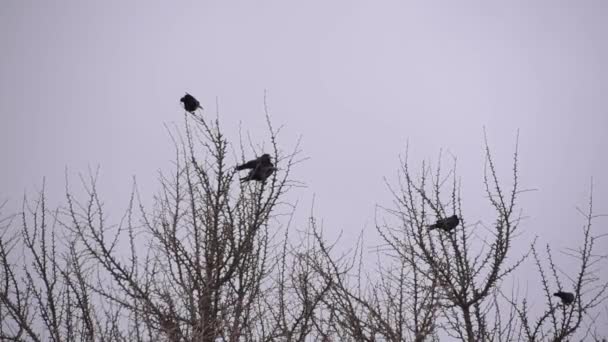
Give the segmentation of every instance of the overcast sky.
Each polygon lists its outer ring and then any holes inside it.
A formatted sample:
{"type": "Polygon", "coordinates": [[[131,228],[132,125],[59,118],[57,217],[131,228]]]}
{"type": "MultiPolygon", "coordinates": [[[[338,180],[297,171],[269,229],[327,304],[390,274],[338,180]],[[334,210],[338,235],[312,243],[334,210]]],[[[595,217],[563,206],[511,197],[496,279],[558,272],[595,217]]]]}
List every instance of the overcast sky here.
{"type": "MultiPolygon", "coordinates": [[[[264,135],[263,95],[266,88],[273,122],[286,125],[282,141],[289,148],[302,134],[304,155],[312,157],[295,172],[309,187],[293,193],[306,216],[314,193],[317,212],[328,232],[374,230],[374,206],[391,202],[382,177],[394,180],[400,156],[409,140],[411,161],[434,160],[440,148],[457,156],[470,223],[488,215],[482,193],[484,125],[507,182],[516,134],[520,129],[521,186],[539,190],[525,194],[521,203],[526,214],[524,243],[537,234],[558,249],[578,243],[581,220],[574,207],[585,206],[590,180],[594,176],[597,212],[608,213],[608,7],[607,1],[475,1],[310,1],[300,2],[276,1],[43,1],[5,0],[0,3],[0,198],[18,202],[25,191],[36,191],[45,175],[50,194],[58,198],[63,190],[65,166],[74,174],[101,165],[100,189],[106,202],[123,204],[127,202],[132,176],[137,176],[139,186],[153,193],[158,169],[170,167],[173,149],[163,124],[182,123],[183,111],[178,100],[186,90],[196,96],[212,115],[218,97],[222,124],[230,136],[235,136],[240,124],[257,138],[264,135]]],[[[606,219],[595,228],[605,231],[606,219]]],[[[606,242],[599,249],[608,250],[606,242]]]]}

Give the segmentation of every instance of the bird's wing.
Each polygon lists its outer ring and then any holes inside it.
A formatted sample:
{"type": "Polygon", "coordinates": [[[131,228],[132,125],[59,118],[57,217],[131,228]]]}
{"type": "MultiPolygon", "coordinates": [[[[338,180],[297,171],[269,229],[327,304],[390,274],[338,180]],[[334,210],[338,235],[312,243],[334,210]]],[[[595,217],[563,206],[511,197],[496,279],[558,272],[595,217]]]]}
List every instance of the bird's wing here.
{"type": "Polygon", "coordinates": [[[247,162],[244,164],[237,166],[237,170],[249,169],[253,169],[258,165],[257,158],[256,160],[252,160],[247,162]]]}

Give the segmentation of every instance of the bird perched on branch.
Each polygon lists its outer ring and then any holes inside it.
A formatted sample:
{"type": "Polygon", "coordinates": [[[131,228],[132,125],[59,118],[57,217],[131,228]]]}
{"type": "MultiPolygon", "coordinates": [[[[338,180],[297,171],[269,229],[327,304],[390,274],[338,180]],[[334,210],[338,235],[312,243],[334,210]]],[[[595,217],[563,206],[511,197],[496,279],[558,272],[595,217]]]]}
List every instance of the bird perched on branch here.
{"type": "Polygon", "coordinates": [[[250,169],[249,174],[241,179],[241,182],[244,182],[253,180],[263,182],[273,173],[276,169],[271,161],[271,158],[269,154],[264,154],[256,159],[249,161],[244,164],[237,166],[236,170],[240,171],[241,170],[250,169]]]}
{"type": "Polygon", "coordinates": [[[185,110],[191,113],[193,113],[199,108],[203,109],[198,100],[191,95],[187,93],[186,94],[186,95],[181,98],[179,101],[183,103],[185,110]]]}
{"type": "Polygon", "coordinates": [[[435,224],[427,226],[431,230],[436,228],[441,229],[448,232],[454,229],[460,222],[460,220],[457,215],[453,215],[451,216],[446,218],[440,219],[437,220],[435,224]]]}
{"type": "Polygon", "coordinates": [[[561,300],[563,304],[568,305],[572,303],[574,301],[575,297],[573,293],[561,291],[559,291],[557,292],[552,295],[559,297],[561,300]]]}

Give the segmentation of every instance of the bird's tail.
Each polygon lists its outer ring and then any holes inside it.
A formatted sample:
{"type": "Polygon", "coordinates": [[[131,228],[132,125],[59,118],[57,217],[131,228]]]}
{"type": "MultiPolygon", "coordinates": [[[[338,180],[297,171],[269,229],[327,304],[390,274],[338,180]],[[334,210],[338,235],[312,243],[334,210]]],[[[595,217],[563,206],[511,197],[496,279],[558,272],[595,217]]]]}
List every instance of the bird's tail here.
{"type": "Polygon", "coordinates": [[[435,224],[431,224],[433,225],[429,225],[426,227],[430,230],[432,230],[437,228],[439,227],[435,224]]]}

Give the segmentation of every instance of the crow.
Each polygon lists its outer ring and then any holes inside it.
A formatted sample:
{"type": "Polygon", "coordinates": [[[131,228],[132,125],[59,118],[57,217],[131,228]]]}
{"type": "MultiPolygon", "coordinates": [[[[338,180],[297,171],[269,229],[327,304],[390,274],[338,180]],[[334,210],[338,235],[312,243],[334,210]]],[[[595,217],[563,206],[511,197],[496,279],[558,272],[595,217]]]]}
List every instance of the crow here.
{"type": "Polygon", "coordinates": [[[179,101],[183,103],[185,110],[191,113],[193,113],[199,108],[203,109],[198,100],[191,95],[187,93],[186,94],[186,95],[181,98],[179,101]]]}
{"type": "Polygon", "coordinates": [[[431,225],[427,227],[432,230],[433,229],[438,228],[448,232],[454,229],[460,222],[460,220],[457,215],[452,215],[452,216],[442,219],[438,219],[435,224],[431,225]]]}
{"type": "Polygon", "coordinates": [[[259,165],[273,166],[271,162],[271,158],[269,154],[264,154],[258,158],[249,161],[244,164],[240,165],[236,167],[237,170],[252,169],[256,168],[259,165]]]}
{"type": "Polygon", "coordinates": [[[241,182],[245,182],[253,180],[261,182],[265,182],[267,178],[271,176],[273,172],[277,170],[277,168],[273,166],[259,166],[254,169],[251,170],[248,175],[242,178],[241,177],[241,182]]]}
{"type": "Polygon", "coordinates": [[[256,159],[248,161],[244,164],[237,166],[236,169],[238,171],[246,169],[250,169],[249,174],[241,179],[241,182],[244,182],[253,180],[263,182],[275,171],[277,170],[271,161],[271,158],[269,154],[264,154],[256,159]]]}
{"type": "Polygon", "coordinates": [[[564,305],[568,305],[572,303],[573,302],[575,298],[573,293],[561,291],[559,291],[555,293],[552,295],[559,297],[564,305]]]}

